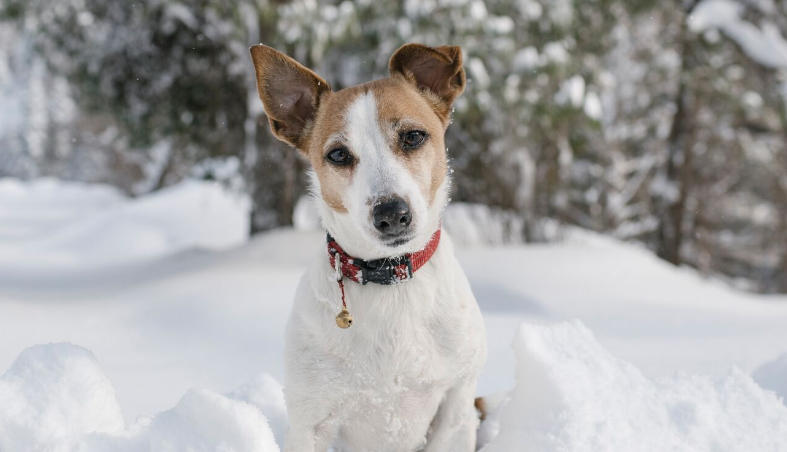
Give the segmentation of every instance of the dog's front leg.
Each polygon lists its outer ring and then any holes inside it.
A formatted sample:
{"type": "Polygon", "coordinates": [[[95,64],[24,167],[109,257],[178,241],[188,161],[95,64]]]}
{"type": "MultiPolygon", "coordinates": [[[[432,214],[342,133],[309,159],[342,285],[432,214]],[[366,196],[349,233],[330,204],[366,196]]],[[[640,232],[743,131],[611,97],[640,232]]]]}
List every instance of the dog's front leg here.
{"type": "Polygon", "coordinates": [[[327,422],[320,424],[315,424],[299,422],[293,423],[288,428],[285,447],[285,452],[326,452],[331,444],[336,432],[336,428],[327,422]]]}
{"type": "Polygon", "coordinates": [[[285,452],[316,452],[315,438],[316,432],[313,426],[298,426],[290,425],[287,432],[285,447],[285,452]]]}
{"type": "Polygon", "coordinates": [[[285,452],[326,452],[335,438],[338,427],[336,420],[330,413],[329,395],[318,393],[312,394],[292,394],[288,402],[288,408],[290,423],[287,433],[285,448],[285,452]]]}
{"type": "Polygon", "coordinates": [[[474,396],[476,389],[476,379],[472,377],[471,381],[465,380],[447,391],[431,424],[424,452],[475,452],[477,430],[479,421],[474,406],[474,396]]]}

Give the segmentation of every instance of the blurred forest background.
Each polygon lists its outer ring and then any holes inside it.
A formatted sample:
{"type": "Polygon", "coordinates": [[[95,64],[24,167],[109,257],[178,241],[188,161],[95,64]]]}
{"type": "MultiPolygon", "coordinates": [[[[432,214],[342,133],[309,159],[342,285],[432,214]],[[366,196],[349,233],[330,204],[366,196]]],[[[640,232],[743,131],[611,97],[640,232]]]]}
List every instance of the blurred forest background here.
{"type": "Polygon", "coordinates": [[[335,90],[386,75],[389,55],[404,42],[462,45],[469,88],[457,104],[447,139],[454,180],[453,200],[483,205],[506,223],[507,241],[537,242],[555,238],[550,225],[574,225],[644,244],[671,263],[690,265],[745,289],[763,292],[787,292],[787,40],[787,0],[370,0],[318,2],[314,0],[0,0],[0,177],[32,178],[46,176],[112,184],[135,196],[157,190],[189,177],[216,179],[250,195],[254,205],[250,221],[255,232],[292,223],[295,204],[305,191],[305,161],[272,137],[257,94],[248,46],[261,42],[286,52],[330,81],[335,90]]]}

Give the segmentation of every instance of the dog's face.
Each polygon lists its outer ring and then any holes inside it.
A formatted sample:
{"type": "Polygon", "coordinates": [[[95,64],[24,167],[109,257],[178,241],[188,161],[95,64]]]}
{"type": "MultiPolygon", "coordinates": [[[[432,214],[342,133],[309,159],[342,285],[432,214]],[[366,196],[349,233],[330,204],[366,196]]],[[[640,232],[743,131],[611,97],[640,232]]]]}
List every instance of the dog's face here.
{"type": "Polygon", "coordinates": [[[439,225],[441,213],[447,199],[448,181],[444,137],[453,101],[464,90],[465,78],[461,60],[461,50],[457,47],[432,48],[411,43],[396,51],[389,62],[391,77],[332,93],[326,81],[288,57],[268,47],[254,46],[251,51],[257,74],[258,88],[274,134],[303,153],[311,162],[314,172],[314,183],[324,225],[349,253],[368,259],[390,256],[418,250],[424,246],[439,225]]]}

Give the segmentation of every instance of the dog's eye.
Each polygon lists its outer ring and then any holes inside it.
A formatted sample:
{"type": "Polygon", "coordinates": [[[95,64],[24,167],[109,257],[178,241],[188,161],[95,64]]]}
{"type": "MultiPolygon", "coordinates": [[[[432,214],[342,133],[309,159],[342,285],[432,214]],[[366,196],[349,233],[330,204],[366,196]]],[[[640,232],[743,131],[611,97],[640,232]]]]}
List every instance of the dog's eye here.
{"type": "Polygon", "coordinates": [[[331,163],[335,165],[342,166],[348,165],[352,163],[352,156],[349,151],[345,148],[337,148],[332,150],[326,155],[326,159],[331,163]]]}
{"type": "Polygon", "coordinates": [[[423,144],[427,137],[426,132],[418,130],[412,130],[414,131],[403,132],[400,136],[403,148],[406,150],[411,150],[415,149],[419,147],[423,144]]]}

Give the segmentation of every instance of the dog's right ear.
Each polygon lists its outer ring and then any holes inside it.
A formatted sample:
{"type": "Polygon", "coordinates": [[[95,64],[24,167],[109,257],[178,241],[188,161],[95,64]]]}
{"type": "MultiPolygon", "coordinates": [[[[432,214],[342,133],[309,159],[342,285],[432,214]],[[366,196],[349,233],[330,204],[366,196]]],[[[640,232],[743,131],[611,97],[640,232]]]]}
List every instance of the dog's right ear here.
{"type": "Polygon", "coordinates": [[[315,73],[288,56],[267,46],[261,44],[250,47],[250,51],[256,72],[258,92],[270,122],[271,129],[277,138],[306,153],[305,147],[322,95],[330,91],[330,85],[315,73]]]}

